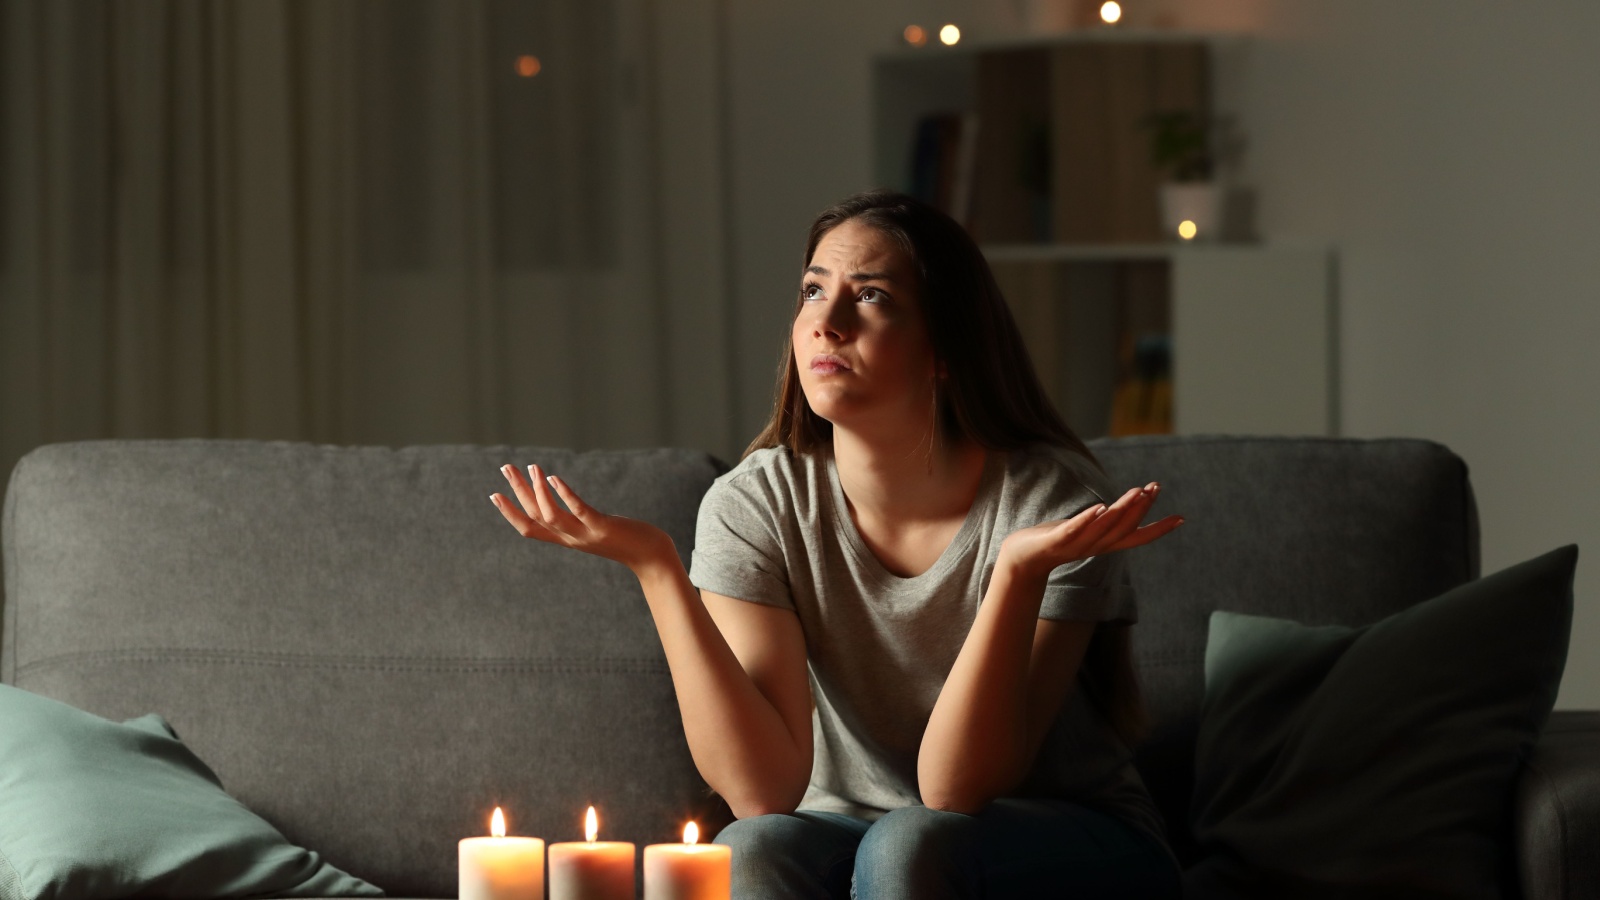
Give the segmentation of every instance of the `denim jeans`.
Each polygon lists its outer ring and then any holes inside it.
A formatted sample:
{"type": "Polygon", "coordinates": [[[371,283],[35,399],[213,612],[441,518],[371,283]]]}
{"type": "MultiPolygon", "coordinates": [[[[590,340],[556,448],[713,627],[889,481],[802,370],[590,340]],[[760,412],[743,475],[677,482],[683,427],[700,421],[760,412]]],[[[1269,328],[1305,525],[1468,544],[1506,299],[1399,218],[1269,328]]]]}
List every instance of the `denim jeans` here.
{"type": "Polygon", "coordinates": [[[894,810],[874,822],[841,814],[804,811],[747,818],[725,827],[715,841],[733,847],[733,900],[943,900],[950,897],[1001,900],[1057,897],[1092,898],[1177,898],[1181,896],[1180,870],[1156,839],[1113,817],[1067,801],[1004,798],[972,816],[917,806],[894,810]]]}

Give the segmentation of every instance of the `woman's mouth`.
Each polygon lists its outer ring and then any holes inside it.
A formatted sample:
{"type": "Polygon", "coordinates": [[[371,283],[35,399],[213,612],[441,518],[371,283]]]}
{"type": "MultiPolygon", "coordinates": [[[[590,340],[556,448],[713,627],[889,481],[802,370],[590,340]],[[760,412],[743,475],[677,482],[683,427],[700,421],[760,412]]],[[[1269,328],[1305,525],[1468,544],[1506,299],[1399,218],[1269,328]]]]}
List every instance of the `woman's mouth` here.
{"type": "Polygon", "coordinates": [[[851,371],[850,366],[840,357],[830,354],[820,354],[813,357],[810,363],[810,370],[815,373],[822,374],[831,374],[843,371],[851,371]]]}

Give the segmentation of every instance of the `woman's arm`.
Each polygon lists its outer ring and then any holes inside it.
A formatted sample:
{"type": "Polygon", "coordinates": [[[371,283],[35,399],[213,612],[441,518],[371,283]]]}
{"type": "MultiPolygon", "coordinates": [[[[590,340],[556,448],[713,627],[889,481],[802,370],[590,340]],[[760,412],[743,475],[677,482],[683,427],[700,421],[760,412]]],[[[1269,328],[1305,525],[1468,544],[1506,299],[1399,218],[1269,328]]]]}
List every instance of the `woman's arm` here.
{"type": "Polygon", "coordinates": [[[658,565],[637,573],[666,653],[690,750],[701,775],[727,802],[737,818],[794,811],[808,786],[812,763],[811,696],[806,671],[805,647],[797,616],[791,611],[703,592],[697,595],[674,551],[658,565]]]}
{"type": "Polygon", "coordinates": [[[1043,621],[1037,619],[1049,571],[1065,563],[1148,543],[1175,528],[1182,520],[1172,516],[1142,528],[1136,527],[1154,498],[1153,489],[1132,489],[1110,507],[1093,506],[1072,518],[1017,531],[1003,542],[984,601],[934,707],[919,750],[918,779],[923,802],[929,807],[971,813],[1015,788],[1030,769],[1045,734],[1069,692],[1094,629],[1094,623],[1043,621]]]}
{"type": "Polygon", "coordinates": [[[812,751],[810,696],[803,639],[797,616],[791,611],[695,591],[667,533],[641,521],[603,514],[589,506],[558,478],[551,481],[572,512],[560,509],[538,467],[532,467],[532,486],[511,466],[504,471],[522,509],[497,494],[491,498],[504,517],[523,535],[624,562],[638,578],[664,648],[690,749],[701,775],[728,803],[737,817],[794,810],[809,783],[812,751]]]}

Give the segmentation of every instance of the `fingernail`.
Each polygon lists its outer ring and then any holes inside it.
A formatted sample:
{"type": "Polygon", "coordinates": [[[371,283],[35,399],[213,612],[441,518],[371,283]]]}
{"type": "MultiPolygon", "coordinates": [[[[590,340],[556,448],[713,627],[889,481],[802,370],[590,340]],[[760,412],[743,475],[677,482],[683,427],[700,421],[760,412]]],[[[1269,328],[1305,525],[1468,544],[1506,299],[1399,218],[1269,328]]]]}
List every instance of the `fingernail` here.
{"type": "Polygon", "coordinates": [[[554,487],[557,485],[557,478],[551,474],[550,476],[546,476],[547,483],[554,487]]]}
{"type": "Polygon", "coordinates": [[[499,498],[497,494],[492,494],[488,497],[493,505],[498,506],[499,504],[499,498]]]}
{"type": "Polygon", "coordinates": [[[501,467],[502,474],[508,476],[511,474],[512,468],[509,464],[506,464],[501,467]]]}

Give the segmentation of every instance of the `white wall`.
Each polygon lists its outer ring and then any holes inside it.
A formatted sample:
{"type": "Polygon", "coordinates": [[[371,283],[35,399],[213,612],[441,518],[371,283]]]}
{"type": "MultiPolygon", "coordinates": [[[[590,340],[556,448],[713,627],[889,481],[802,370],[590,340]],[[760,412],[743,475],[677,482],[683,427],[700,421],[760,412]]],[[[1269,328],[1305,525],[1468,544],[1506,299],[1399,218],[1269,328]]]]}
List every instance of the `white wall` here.
{"type": "Polygon", "coordinates": [[[1592,262],[1600,239],[1600,75],[1591,43],[1600,30],[1600,4],[1582,0],[1529,5],[1453,0],[1415,0],[1402,4],[1372,0],[1276,0],[1269,2],[1189,4],[1194,24],[1249,24],[1259,37],[1229,90],[1250,131],[1251,148],[1242,176],[1260,192],[1262,232],[1275,237],[1331,237],[1341,254],[1344,431],[1353,436],[1417,435],[1446,443],[1468,462],[1481,510],[1484,572],[1491,572],[1569,542],[1592,554],[1580,563],[1572,649],[1558,706],[1600,708],[1600,585],[1594,553],[1600,553],[1600,485],[1591,451],[1600,445],[1596,392],[1600,382],[1600,285],[1592,262]]]}
{"type": "MultiPolygon", "coordinates": [[[[1260,195],[1260,231],[1268,237],[1326,239],[1339,247],[1341,268],[1344,433],[1355,436],[1415,436],[1438,440],[1461,454],[1472,470],[1482,519],[1484,571],[1490,572],[1568,542],[1600,554],[1600,480],[1589,457],[1600,441],[1594,389],[1600,386],[1600,297],[1593,259],[1600,241],[1600,71],[1592,53],[1600,12],[1593,0],[1551,0],[1536,6],[1467,0],[1164,0],[1127,2],[1130,18],[1164,15],[1191,26],[1247,29],[1258,37],[1219,87],[1241,116],[1251,144],[1240,177],[1260,195]]],[[[752,436],[768,412],[774,368],[809,219],[827,203],[870,184],[869,56],[890,48],[904,23],[955,20],[976,35],[1026,27],[1033,1],[724,3],[731,82],[726,110],[730,154],[736,435],[752,436]]],[[[1600,578],[1588,557],[1580,563],[1572,651],[1559,706],[1600,708],[1600,578]]]]}

